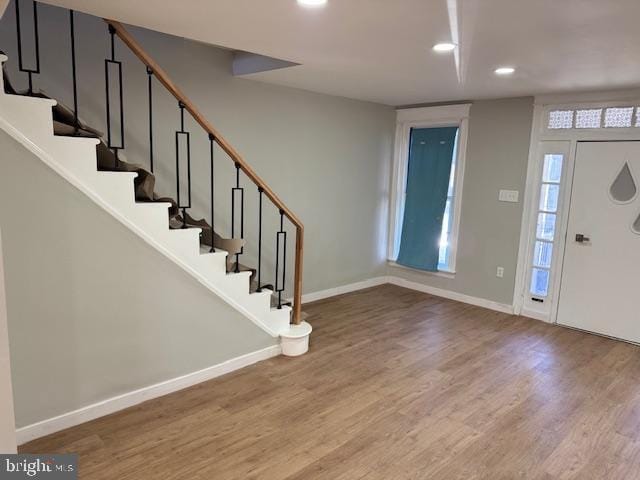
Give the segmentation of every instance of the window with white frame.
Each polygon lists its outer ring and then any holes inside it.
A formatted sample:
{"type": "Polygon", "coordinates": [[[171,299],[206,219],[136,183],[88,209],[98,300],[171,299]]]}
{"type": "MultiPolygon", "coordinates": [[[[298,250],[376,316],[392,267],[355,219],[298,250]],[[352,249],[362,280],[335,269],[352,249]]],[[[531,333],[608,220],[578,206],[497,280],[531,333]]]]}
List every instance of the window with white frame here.
{"type": "Polygon", "coordinates": [[[560,195],[560,189],[564,160],[564,153],[548,153],[544,155],[542,173],[539,185],[539,202],[537,206],[537,217],[535,241],[531,267],[530,292],[534,300],[543,301],[549,294],[554,244],[557,236],[558,218],[558,210],[560,195]]]}
{"type": "Polygon", "coordinates": [[[438,270],[448,274],[455,274],[462,194],[469,112],[470,104],[430,107],[398,110],[393,179],[391,199],[391,211],[389,231],[389,244],[388,259],[392,262],[396,261],[399,251],[404,211],[405,189],[406,188],[411,128],[458,127],[455,143],[445,209],[442,220],[442,229],[439,246],[438,270]]]}

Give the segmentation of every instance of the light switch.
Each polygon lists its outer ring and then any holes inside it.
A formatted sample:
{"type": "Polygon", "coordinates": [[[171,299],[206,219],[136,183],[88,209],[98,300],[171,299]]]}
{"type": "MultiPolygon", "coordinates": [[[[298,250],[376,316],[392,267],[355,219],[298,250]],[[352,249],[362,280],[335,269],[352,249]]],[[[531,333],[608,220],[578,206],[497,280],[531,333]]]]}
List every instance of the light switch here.
{"type": "Polygon", "coordinates": [[[515,190],[505,190],[501,189],[499,192],[499,201],[505,202],[518,203],[519,199],[519,191],[515,190]]]}

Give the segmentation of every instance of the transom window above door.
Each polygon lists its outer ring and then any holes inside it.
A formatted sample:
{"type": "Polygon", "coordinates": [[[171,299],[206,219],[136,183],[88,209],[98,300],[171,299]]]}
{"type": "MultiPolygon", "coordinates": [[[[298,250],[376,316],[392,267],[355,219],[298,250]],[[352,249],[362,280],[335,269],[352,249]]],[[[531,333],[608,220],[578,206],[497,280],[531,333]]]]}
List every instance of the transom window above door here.
{"type": "Polygon", "coordinates": [[[614,128],[640,128],[640,106],[627,105],[606,107],[595,106],[587,108],[567,109],[558,109],[550,110],[547,115],[546,127],[548,130],[589,129],[614,128]]]}

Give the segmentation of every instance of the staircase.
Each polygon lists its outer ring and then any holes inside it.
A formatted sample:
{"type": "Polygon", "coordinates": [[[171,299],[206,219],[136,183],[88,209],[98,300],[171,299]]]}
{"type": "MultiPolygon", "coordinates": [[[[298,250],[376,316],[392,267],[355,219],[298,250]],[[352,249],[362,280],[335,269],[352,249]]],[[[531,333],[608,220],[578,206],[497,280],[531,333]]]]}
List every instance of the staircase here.
{"type": "MultiPolygon", "coordinates": [[[[34,90],[32,76],[39,73],[39,61],[36,69],[22,69],[29,77],[29,90],[18,93],[3,71],[0,75],[0,127],[38,157],[51,168],[148,243],[195,278],[208,289],[274,337],[280,337],[284,354],[294,356],[307,352],[311,326],[303,320],[301,308],[303,227],[300,221],[200,113],[195,106],[175,85],[166,73],[144,50],[122,25],[114,21],[106,20],[111,43],[111,58],[105,59],[105,77],[107,96],[107,136],[78,119],[76,65],[73,36],[74,12],[70,12],[71,43],[73,64],[71,83],[74,93],[74,106],[70,109],[34,90]],[[122,63],[116,60],[114,46],[117,38],[146,66],[149,80],[149,137],[151,155],[153,155],[152,77],[176,99],[182,120],[180,130],[176,130],[176,198],[164,197],[155,192],[156,177],[153,171],[153,156],[149,169],[126,160],[124,148],[124,109],[122,103],[122,63]],[[189,213],[191,206],[191,172],[189,134],[184,128],[184,114],[190,115],[208,136],[211,147],[211,195],[211,221],[193,218],[189,213]],[[214,203],[214,144],[219,146],[235,164],[236,185],[232,187],[231,238],[223,238],[212,226],[217,214],[214,203]],[[240,260],[249,239],[244,238],[244,192],[240,185],[241,173],[255,185],[259,193],[260,207],[257,265],[250,267],[243,265],[240,260]],[[275,259],[275,285],[262,284],[262,212],[263,196],[279,210],[280,229],[277,233],[275,259]],[[285,220],[291,222],[296,229],[293,299],[290,303],[282,298],[287,277],[285,220]],[[187,172],[180,173],[179,142],[186,138],[187,172]],[[110,83],[119,79],[120,99],[110,97],[110,83]],[[112,113],[117,110],[120,114],[119,122],[114,121],[112,113]],[[109,74],[113,66],[120,70],[116,76],[109,74]],[[116,123],[121,128],[120,138],[115,130],[116,123]]],[[[0,63],[4,64],[9,57],[0,54],[0,63]]],[[[37,3],[33,2],[34,18],[37,18],[37,3]]],[[[35,46],[39,42],[36,21],[35,46]]],[[[17,22],[20,17],[16,1],[17,22]]]]}

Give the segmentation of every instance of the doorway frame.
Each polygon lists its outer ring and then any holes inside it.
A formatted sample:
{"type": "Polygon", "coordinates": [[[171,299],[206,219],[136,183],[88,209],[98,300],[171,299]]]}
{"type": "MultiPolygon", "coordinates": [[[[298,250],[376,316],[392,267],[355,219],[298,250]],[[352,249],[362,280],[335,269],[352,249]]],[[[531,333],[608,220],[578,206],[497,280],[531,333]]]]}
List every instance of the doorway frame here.
{"type": "Polygon", "coordinates": [[[557,323],[557,319],[564,255],[567,239],[567,232],[577,146],[578,142],[591,141],[640,141],[640,125],[629,128],[613,128],[548,130],[546,121],[550,110],[601,108],[624,106],[640,107],[640,89],[612,92],[600,92],[566,95],[545,95],[535,97],[532,127],[523,208],[520,241],[513,301],[514,313],[551,323],[557,323]],[[536,234],[535,229],[539,183],[539,173],[542,167],[544,142],[566,142],[568,154],[563,170],[563,181],[557,220],[556,230],[558,237],[554,255],[550,279],[551,288],[548,293],[549,303],[543,308],[535,309],[525,303],[525,298],[529,295],[529,261],[532,257],[536,234]]]}

